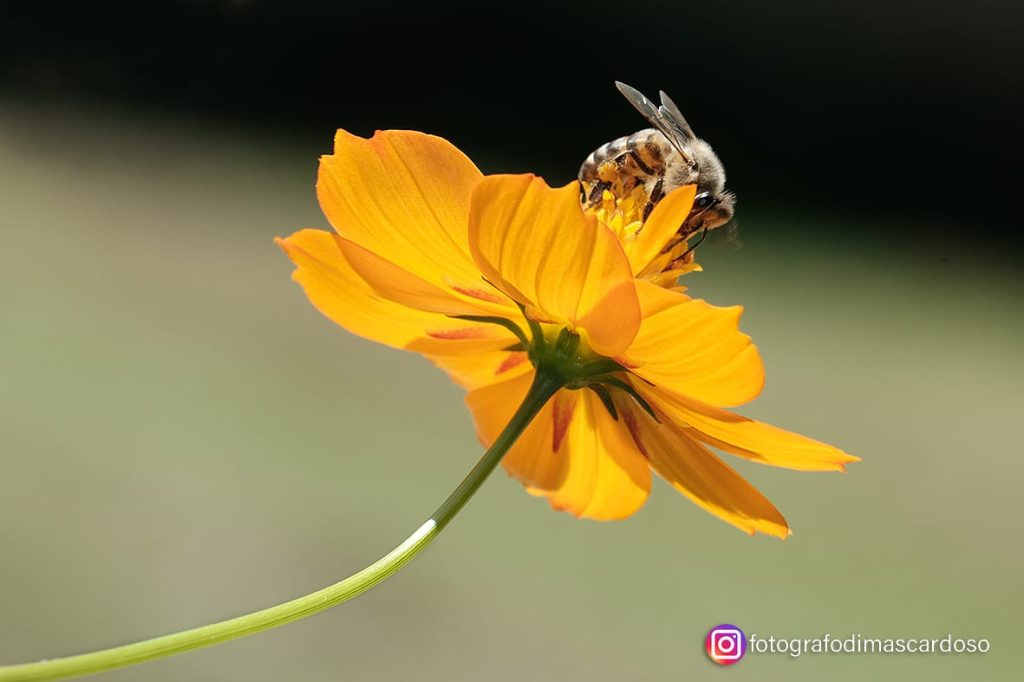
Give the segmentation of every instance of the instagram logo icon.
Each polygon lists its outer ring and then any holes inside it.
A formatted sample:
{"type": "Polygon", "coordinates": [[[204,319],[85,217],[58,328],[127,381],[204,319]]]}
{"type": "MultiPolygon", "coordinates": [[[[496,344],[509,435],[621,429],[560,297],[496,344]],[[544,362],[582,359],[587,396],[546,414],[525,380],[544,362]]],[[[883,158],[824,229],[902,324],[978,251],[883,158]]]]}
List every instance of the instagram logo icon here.
{"type": "Polygon", "coordinates": [[[709,631],[706,637],[705,646],[708,657],[713,661],[721,665],[731,665],[736,663],[744,656],[747,646],[747,642],[744,632],[737,627],[729,624],[720,624],[709,631]]]}

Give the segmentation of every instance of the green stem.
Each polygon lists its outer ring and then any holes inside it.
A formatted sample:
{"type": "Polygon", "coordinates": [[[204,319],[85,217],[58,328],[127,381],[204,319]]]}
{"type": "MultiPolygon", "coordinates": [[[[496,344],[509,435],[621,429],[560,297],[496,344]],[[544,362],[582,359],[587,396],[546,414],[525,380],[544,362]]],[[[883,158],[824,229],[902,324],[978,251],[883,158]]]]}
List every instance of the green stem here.
{"type": "Polygon", "coordinates": [[[352,576],[323,589],[287,602],[252,613],[209,625],[113,648],[68,657],[0,667],[0,682],[52,680],[97,673],[161,658],[220,643],[273,628],[320,612],[358,596],[397,572],[425,549],[463,507],[497,466],[505,454],[548,400],[563,385],[560,379],[538,372],[528,393],[509,423],[471,471],[428,520],[390,553],[352,576]]]}

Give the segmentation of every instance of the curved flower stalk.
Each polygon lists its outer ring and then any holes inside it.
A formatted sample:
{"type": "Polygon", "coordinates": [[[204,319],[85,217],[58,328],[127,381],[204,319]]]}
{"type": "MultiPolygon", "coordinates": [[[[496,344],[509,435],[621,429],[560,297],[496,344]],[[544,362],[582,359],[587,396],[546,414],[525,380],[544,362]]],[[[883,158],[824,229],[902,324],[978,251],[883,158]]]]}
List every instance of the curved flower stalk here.
{"type": "Polygon", "coordinates": [[[698,505],[744,531],[787,537],[788,525],[773,505],[708,448],[713,447],[756,462],[802,470],[840,470],[855,458],[833,447],[724,410],[752,400],[762,389],[764,372],[756,347],[738,329],[740,307],[719,308],[689,297],[677,280],[696,268],[691,247],[676,234],[693,205],[694,187],[682,187],[663,199],[644,222],[632,197],[607,197],[593,213],[581,211],[577,183],[554,189],[532,175],[483,176],[470,160],[442,138],[406,131],[379,132],[368,141],[339,130],[333,155],[322,158],[317,188],[320,203],[335,232],[307,229],[277,241],[297,266],[294,277],[320,312],[354,333],[391,346],[423,354],[469,391],[466,399],[487,452],[457,488],[425,522],[387,556],[338,583],[285,603],[210,625],[105,650],[35,663],[0,667],[0,681],[59,679],[109,670],[223,642],[303,618],[349,600],[400,570],[439,535],[500,462],[534,494],[577,516],[603,521],[632,515],[646,501],[654,471],[698,505]]]}

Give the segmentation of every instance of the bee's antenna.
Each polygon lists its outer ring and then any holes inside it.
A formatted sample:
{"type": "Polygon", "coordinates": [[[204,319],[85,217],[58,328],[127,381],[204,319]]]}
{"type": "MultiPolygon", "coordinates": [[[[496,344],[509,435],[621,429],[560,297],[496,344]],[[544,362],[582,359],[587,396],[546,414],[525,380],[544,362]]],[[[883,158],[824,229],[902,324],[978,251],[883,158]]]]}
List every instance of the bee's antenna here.
{"type": "Polygon", "coordinates": [[[694,252],[697,247],[706,239],[708,230],[706,226],[702,227],[699,235],[697,241],[684,252],[679,258],[684,258],[694,252]]]}

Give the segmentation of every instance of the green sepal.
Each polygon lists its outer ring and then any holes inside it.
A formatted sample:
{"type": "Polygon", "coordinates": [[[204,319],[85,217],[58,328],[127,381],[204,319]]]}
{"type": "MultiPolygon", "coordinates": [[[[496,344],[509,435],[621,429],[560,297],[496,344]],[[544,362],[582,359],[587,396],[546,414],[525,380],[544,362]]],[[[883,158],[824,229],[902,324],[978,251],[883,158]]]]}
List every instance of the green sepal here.
{"type": "Polygon", "coordinates": [[[619,421],[618,413],[611,396],[606,387],[600,384],[592,384],[587,387],[591,390],[599,397],[612,418],[616,421],[619,421]]]}
{"type": "Polygon", "coordinates": [[[519,326],[509,319],[497,316],[458,315],[449,315],[451,318],[476,322],[492,324],[496,324],[505,328],[512,332],[520,341],[524,348],[529,347],[530,343],[525,333],[519,326]]]}
{"type": "Polygon", "coordinates": [[[616,377],[609,376],[600,378],[601,383],[614,386],[626,392],[631,397],[656,421],[660,423],[660,420],[653,410],[649,403],[628,383],[616,377]]]}

